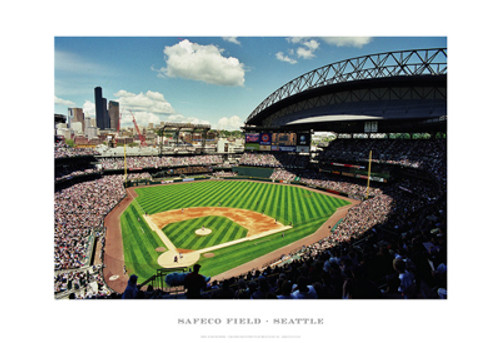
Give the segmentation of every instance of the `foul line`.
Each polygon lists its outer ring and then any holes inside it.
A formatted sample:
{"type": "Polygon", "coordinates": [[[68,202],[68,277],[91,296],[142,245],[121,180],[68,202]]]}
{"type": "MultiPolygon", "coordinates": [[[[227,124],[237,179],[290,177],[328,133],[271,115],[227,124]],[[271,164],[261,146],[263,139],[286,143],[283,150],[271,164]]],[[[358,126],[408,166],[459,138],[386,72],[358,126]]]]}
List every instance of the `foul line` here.
{"type": "Polygon", "coordinates": [[[168,238],[162,230],[158,228],[158,226],[148,217],[150,216],[143,215],[143,217],[146,221],[151,229],[156,233],[165,245],[169,251],[178,252],[176,247],[175,246],[168,238]]]}

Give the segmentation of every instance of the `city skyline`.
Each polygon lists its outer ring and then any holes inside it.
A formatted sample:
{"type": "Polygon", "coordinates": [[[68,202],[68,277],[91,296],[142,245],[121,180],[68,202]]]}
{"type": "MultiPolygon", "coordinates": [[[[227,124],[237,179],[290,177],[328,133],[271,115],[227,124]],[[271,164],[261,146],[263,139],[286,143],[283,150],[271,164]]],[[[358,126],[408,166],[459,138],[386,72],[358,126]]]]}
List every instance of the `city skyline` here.
{"type": "Polygon", "coordinates": [[[55,81],[54,112],[67,115],[69,108],[82,108],[86,117],[95,117],[94,88],[101,87],[107,99],[118,102],[122,116],[121,127],[133,127],[131,111],[140,126],[165,122],[185,122],[209,124],[215,129],[237,129],[242,126],[247,117],[267,96],[287,82],[309,71],[327,64],[345,59],[373,53],[417,48],[446,47],[447,43],[446,37],[55,37],[55,81]]]}

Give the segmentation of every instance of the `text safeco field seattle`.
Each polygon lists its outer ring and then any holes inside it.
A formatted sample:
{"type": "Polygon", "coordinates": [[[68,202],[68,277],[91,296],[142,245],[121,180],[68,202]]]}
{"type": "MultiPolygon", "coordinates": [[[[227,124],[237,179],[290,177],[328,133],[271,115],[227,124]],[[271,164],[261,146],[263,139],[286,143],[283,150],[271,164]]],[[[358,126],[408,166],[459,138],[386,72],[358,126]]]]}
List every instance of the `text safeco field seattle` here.
{"type": "Polygon", "coordinates": [[[219,325],[223,324],[228,325],[258,325],[263,324],[286,325],[323,325],[324,323],[323,318],[273,318],[268,320],[259,318],[177,318],[177,324],[184,325],[219,325]]]}

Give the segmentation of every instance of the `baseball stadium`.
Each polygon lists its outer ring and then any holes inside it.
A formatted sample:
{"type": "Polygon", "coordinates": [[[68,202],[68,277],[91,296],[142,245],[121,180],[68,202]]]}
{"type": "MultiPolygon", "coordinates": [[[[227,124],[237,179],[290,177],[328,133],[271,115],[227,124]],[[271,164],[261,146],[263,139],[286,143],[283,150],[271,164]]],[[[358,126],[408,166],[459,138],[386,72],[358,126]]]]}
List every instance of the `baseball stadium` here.
{"type": "Polygon", "coordinates": [[[165,123],[158,131],[159,138],[152,143],[138,129],[135,135],[141,146],[118,145],[118,137],[108,134],[106,150],[90,144],[70,147],[59,137],[55,136],[54,251],[54,298],[62,299],[445,299],[447,286],[447,143],[447,48],[443,48],[388,51],[336,61],[297,76],[274,91],[249,113],[241,130],[241,147],[235,148],[208,125],[165,123]],[[317,141],[318,133],[328,133],[329,141],[317,141]]]}

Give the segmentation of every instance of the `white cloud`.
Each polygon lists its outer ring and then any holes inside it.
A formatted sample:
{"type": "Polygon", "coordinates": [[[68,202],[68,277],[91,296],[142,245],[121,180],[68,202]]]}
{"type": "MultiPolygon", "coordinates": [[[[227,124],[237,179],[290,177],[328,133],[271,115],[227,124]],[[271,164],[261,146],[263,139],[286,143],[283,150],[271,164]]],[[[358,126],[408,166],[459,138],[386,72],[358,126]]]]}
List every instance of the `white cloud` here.
{"type": "Polygon", "coordinates": [[[309,38],[305,37],[290,37],[286,39],[288,40],[287,41],[294,44],[300,43],[302,41],[309,38]]]}
{"type": "Polygon", "coordinates": [[[86,100],[82,108],[84,113],[85,117],[89,116],[91,117],[95,117],[95,103],[88,100],[86,100]]]}
{"type": "Polygon", "coordinates": [[[56,96],[54,96],[54,103],[58,105],[64,105],[70,107],[75,107],[75,103],[69,100],[64,100],[66,99],[59,98],[56,96]]]}
{"type": "Polygon", "coordinates": [[[367,44],[368,44],[372,41],[372,37],[322,37],[321,39],[326,42],[326,43],[331,45],[335,45],[339,47],[348,47],[350,46],[360,48],[367,44]]]}
{"type": "Polygon", "coordinates": [[[141,92],[137,94],[124,90],[120,90],[113,95],[117,98],[116,99],[120,104],[120,109],[122,112],[130,110],[133,112],[151,113],[160,114],[169,114],[175,112],[170,103],[166,101],[163,94],[153,91],[148,90],[145,94],[141,92]]]}
{"type": "Polygon", "coordinates": [[[223,117],[219,119],[217,125],[217,129],[234,130],[238,130],[241,128],[240,127],[244,126],[243,120],[239,117],[235,115],[228,118],[227,117],[223,117]]]}
{"type": "Polygon", "coordinates": [[[120,112],[122,113],[121,126],[124,127],[128,127],[133,126],[133,118],[131,112],[132,112],[139,126],[147,126],[149,123],[158,124],[162,121],[165,121],[164,117],[176,112],[170,103],[166,101],[164,95],[158,92],[149,90],[145,93],[141,92],[138,94],[124,90],[119,90],[118,92],[114,93],[115,99],[120,105],[120,112]]]}
{"type": "Polygon", "coordinates": [[[239,45],[241,45],[241,41],[240,43],[237,39],[237,37],[223,37],[223,40],[229,42],[239,45]]]}
{"type": "Polygon", "coordinates": [[[234,57],[224,57],[222,54],[224,50],[212,45],[200,45],[185,39],[174,46],[166,46],[164,49],[166,63],[166,67],[159,69],[160,75],[171,77],[178,77],[205,82],[211,84],[231,86],[244,86],[245,77],[244,64],[234,57]]]}
{"type": "Polygon", "coordinates": [[[305,41],[302,44],[306,46],[309,49],[314,51],[315,50],[318,48],[319,48],[319,44],[316,40],[312,39],[313,40],[305,41]]]}
{"type": "MultiPolygon", "coordinates": [[[[296,54],[298,58],[309,59],[315,57],[315,51],[319,48],[320,44],[316,39],[312,39],[307,37],[290,37],[286,39],[289,43],[301,45],[295,50],[292,49],[293,53],[288,52],[293,55],[296,54]]],[[[289,57],[285,56],[280,52],[281,56],[275,55],[279,60],[283,60],[287,58],[293,60],[289,57]],[[284,59],[279,58],[283,57],[284,59]]],[[[286,61],[290,63],[292,62],[286,61]]]]}
{"type": "Polygon", "coordinates": [[[187,123],[200,124],[211,124],[207,121],[192,117],[187,117],[180,113],[176,113],[171,104],[167,101],[162,93],[149,90],[144,93],[142,92],[137,94],[126,90],[120,90],[114,94],[115,99],[120,105],[120,111],[122,114],[121,127],[133,127],[133,121],[132,112],[138,125],[144,127],[151,123],[155,125],[165,122],[187,123]]]}
{"type": "Polygon", "coordinates": [[[277,59],[281,61],[290,63],[291,64],[296,64],[297,62],[298,61],[290,57],[283,54],[283,52],[279,51],[281,52],[276,53],[275,55],[277,59]]]}

